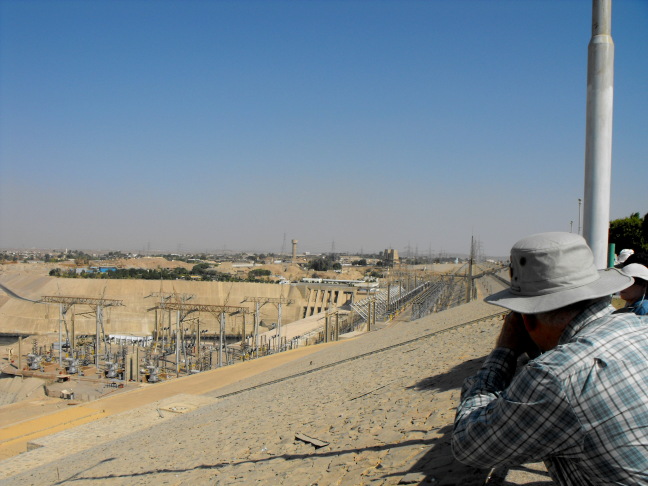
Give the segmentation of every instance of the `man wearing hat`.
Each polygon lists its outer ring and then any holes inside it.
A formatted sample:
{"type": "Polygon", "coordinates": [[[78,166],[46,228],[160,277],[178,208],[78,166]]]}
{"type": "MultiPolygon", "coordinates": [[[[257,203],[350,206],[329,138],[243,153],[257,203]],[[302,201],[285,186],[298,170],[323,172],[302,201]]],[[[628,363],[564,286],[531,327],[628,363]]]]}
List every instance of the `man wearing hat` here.
{"type": "Polygon", "coordinates": [[[648,485],[648,319],[630,313],[613,315],[614,308],[610,304],[610,295],[632,285],[633,279],[616,269],[597,271],[592,254],[583,237],[569,233],[544,233],[531,236],[516,243],[511,250],[511,288],[489,296],[486,301],[514,311],[506,317],[496,346],[478,373],[465,381],[455,421],[452,445],[455,457],[462,462],[478,467],[508,466],[543,460],[555,482],[566,485],[611,484],[648,485]],[[517,359],[525,353],[536,357],[516,371],[517,359]]]}
{"type": "Polygon", "coordinates": [[[620,297],[626,301],[626,306],[616,312],[632,312],[638,315],[648,315],[648,300],[645,299],[648,292],[648,267],[639,263],[631,263],[622,267],[621,272],[634,278],[634,284],[624,289],[620,293],[620,297]]]}

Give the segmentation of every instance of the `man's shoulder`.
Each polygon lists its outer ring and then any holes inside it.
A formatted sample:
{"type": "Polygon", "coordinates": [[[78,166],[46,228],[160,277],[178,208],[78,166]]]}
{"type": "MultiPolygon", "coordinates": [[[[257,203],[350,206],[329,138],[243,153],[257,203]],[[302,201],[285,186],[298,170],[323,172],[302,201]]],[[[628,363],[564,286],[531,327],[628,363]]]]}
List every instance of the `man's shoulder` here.
{"type": "Polygon", "coordinates": [[[570,342],[576,342],[591,338],[604,339],[623,338],[625,333],[635,331],[640,332],[644,331],[648,332],[647,321],[643,318],[633,313],[613,313],[593,320],[571,339],[570,342]]]}
{"type": "Polygon", "coordinates": [[[631,313],[624,314],[611,314],[597,318],[589,323],[568,341],[545,353],[533,360],[533,366],[546,369],[558,374],[568,370],[572,371],[579,366],[590,366],[593,359],[605,356],[622,358],[630,348],[636,349],[641,348],[648,354],[648,319],[631,313]]]}

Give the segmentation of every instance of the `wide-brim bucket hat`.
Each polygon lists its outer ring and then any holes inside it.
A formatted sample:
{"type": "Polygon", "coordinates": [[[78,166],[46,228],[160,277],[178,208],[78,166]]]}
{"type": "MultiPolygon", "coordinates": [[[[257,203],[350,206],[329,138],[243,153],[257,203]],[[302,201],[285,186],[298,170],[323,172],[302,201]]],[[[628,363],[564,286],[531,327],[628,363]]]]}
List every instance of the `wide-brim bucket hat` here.
{"type": "Polygon", "coordinates": [[[485,298],[486,302],[525,314],[534,314],[558,309],[577,302],[611,295],[633,284],[633,279],[614,268],[599,270],[595,266],[592,252],[583,237],[572,233],[552,232],[532,235],[517,242],[511,250],[510,263],[511,284],[509,289],[503,290],[485,298]]]}

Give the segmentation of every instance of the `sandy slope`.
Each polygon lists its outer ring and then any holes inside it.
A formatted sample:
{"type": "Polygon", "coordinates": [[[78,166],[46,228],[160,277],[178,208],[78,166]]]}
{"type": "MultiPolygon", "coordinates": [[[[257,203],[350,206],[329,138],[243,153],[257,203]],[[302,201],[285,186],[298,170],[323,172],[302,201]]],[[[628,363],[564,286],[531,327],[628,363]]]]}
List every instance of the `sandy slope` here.
{"type": "MultiPolygon", "coordinates": [[[[42,447],[0,463],[4,485],[74,484],[85,485],[175,484],[179,485],[284,484],[352,485],[371,484],[482,484],[487,472],[460,465],[452,458],[448,443],[462,379],[475,371],[493,344],[502,321],[499,317],[486,318],[499,310],[478,301],[412,322],[402,322],[339,344],[315,347],[308,354],[277,366],[275,357],[202,374],[203,385],[185,387],[174,394],[91,423],[34,441],[42,447]],[[221,374],[238,373],[247,366],[259,367],[254,374],[223,386],[218,385],[221,374]],[[309,438],[319,440],[317,448],[309,438]]],[[[526,467],[509,473],[506,484],[547,484],[546,472],[536,465],[540,472],[531,473],[526,467]]],[[[129,404],[129,392],[118,398],[129,404]]]]}

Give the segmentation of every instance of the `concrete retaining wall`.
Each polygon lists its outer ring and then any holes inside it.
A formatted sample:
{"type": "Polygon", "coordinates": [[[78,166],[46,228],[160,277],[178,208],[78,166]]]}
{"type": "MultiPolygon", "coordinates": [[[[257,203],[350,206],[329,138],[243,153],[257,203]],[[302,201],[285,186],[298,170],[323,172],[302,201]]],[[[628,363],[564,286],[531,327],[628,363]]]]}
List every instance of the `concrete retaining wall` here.
{"type": "MultiPolygon", "coordinates": [[[[294,304],[282,305],[282,322],[287,323],[301,318],[307,303],[300,289],[295,286],[254,283],[127,280],[101,280],[60,278],[25,274],[5,274],[0,277],[0,283],[22,297],[38,300],[45,296],[60,296],[115,299],[123,301],[124,307],[104,307],[104,329],[106,334],[124,334],[147,335],[155,329],[155,311],[149,311],[159,303],[159,297],[149,297],[155,293],[194,294],[189,304],[244,306],[253,311],[256,305],[252,302],[243,302],[246,297],[281,297],[294,300],[294,304]]],[[[13,334],[42,334],[58,333],[60,309],[58,304],[38,304],[12,298],[2,298],[0,302],[0,333],[13,334]]],[[[95,334],[96,320],[93,309],[87,305],[75,305],[65,318],[69,327],[74,313],[75,334],[95,334]]],[[[219,317],[206,313],[193,313],[190,317],[199,317],[201,329],[209,329],[210,333],[219,329],[219,317]]],[[[260,319],[269,324],[277,321],[277,306],[272,304],[266,304],[261,308],[260,319]]],[[[239,333],[243,322],[242,315],[227,317],[227,333],[239,333]]],[[[250,314],[247,319],[248,329],[252,326],[253,318],[250,314]]],[[[168,325],[168,313],[164,314],[162,325],[168,325]]],[[[174,324],[176,316],[172,314],[171,319],[174,324]]]]}

